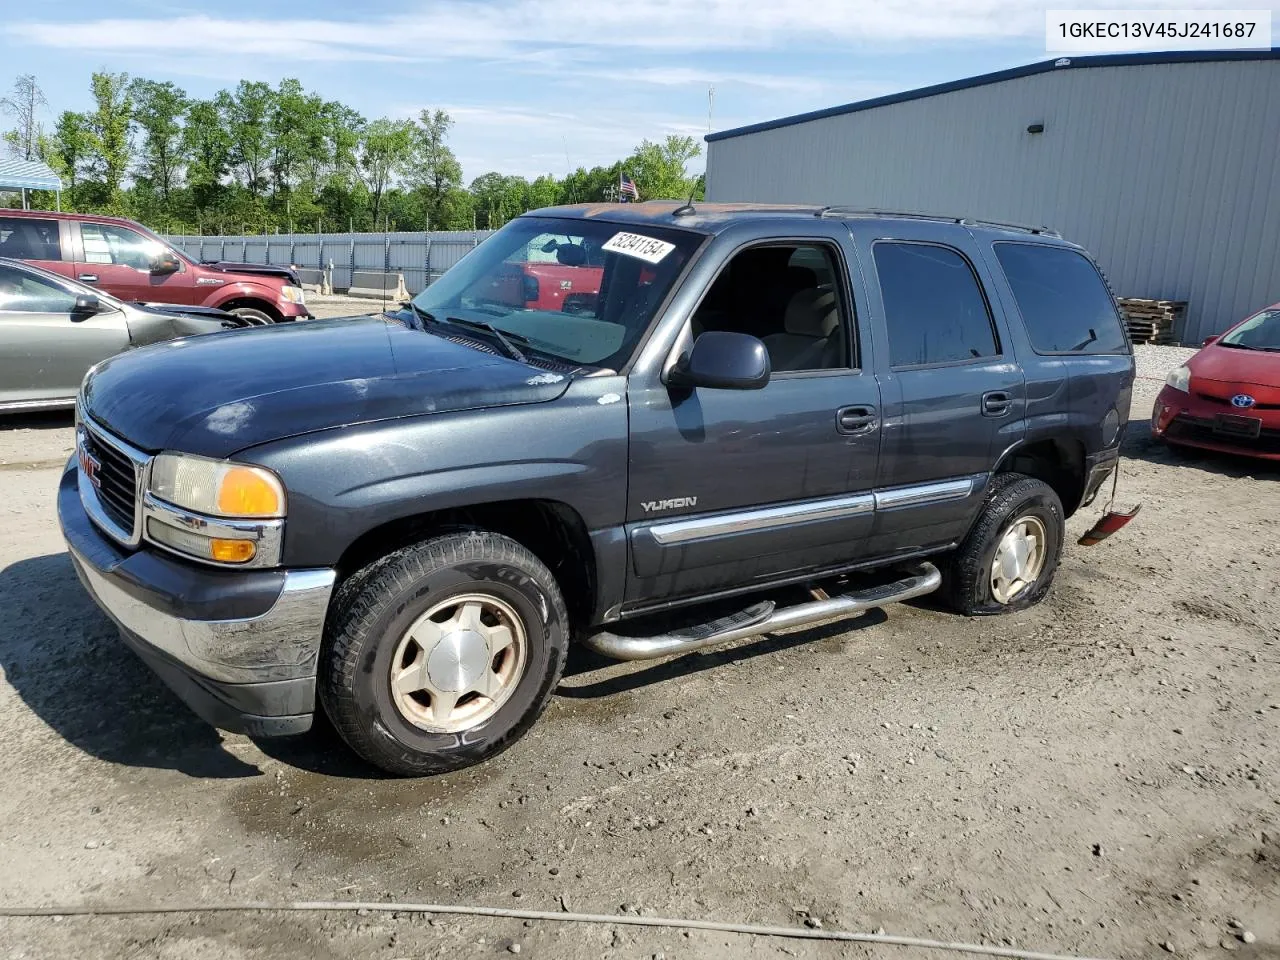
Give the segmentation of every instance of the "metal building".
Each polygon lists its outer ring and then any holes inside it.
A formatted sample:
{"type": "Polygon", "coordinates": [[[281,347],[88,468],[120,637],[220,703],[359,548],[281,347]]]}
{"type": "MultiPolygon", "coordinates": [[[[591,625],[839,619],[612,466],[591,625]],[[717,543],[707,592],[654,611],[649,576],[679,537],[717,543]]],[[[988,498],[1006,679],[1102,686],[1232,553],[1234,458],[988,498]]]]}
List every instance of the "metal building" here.
{"type": "Polygon", "coordinates": [[[710,200],[853,205],[873,209],[946,213],[1049,226],[1095,253],[1117,296],[1188,301],[1184,341],[1196,342],[1280,298],[1280,50],[1090,56],[1059,59],[708,135],[707,195],[710,200]]]}

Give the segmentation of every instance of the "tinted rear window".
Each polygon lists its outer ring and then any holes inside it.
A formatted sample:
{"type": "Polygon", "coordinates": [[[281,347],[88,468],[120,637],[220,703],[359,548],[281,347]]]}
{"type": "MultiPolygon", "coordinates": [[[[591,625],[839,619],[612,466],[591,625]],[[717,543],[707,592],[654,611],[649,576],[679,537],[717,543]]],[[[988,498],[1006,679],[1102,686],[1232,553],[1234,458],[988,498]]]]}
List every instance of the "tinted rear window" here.
{"type": "Polygon", "coordinates": [[[938,245],[907,242],[880,241],[873,246],[890,340],[890,360],[893,367],[967,361],[1000,354],[987,305],[972,266],[958,250],[938,245]]]}
{"type": "Polygon", "coordinates": [[[1074,353],[1108,354],[1128,352],[1127,342],[1112,298],[1095,266],[1084,256],[1070,249],[1042,245],[1002,242],[993,246],[1011,287],[1034,349],[1041,353],[1074,353]]]}
{"type": "Polygon", "coordinates": [[[16,259],[61,261],[61,253],[58,221],[21,217],[0,217],[0,256],[16,259]]]}

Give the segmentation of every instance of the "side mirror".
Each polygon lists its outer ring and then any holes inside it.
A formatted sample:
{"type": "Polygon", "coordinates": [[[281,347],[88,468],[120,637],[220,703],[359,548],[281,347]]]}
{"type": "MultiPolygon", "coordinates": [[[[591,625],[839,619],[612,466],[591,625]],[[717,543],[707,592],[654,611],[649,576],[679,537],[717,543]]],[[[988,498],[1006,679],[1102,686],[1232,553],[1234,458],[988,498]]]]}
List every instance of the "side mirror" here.
{"type": "Polygon", "coordinates": [[[150,272],[153,276],[158,275],[167,275],[175,273],[180,270],[180,262],[177,257],[170,252],[166,251],[155,256],[151,263],[150,272]]]}
{"type": "Polygon", "coordinates": [[[767,349],[758,338],[742,333],[723,331],[707,331],[698,336],[690,353],[682,357],[668,373],[668,384],[677,387],[701,387],[721,389],[762,389],[769,381],[771,370],[767,349]]]}
{"type": "Polygon", "coordinates": [[[1220,335],[1210,335],[1203,340],[1202,346],[1207,346],[1218,341],[1220,335]]]}
{"type": "Polygon", "coordinates": [[[71,318],[73,322],[82,320],[101,312],[101,304],[99,298],[93,295],[83,294],[76,296],[71,313],[71,318]]]}

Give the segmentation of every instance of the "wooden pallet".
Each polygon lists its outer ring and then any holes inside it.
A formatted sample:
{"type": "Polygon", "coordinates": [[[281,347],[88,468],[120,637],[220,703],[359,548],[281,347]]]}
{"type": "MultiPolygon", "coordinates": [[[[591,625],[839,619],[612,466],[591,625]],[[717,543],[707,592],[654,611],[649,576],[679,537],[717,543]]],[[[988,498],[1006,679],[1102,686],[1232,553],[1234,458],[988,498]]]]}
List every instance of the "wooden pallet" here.
{"type": "Polygon", "coordinates": [[[1123,313],[1130,338],[1136,343],[1174,344],[1179,342],[1185,319],[1187,303],[1183,301],[1158,300],[1131,298],[1116,298],[1123,313]]]}

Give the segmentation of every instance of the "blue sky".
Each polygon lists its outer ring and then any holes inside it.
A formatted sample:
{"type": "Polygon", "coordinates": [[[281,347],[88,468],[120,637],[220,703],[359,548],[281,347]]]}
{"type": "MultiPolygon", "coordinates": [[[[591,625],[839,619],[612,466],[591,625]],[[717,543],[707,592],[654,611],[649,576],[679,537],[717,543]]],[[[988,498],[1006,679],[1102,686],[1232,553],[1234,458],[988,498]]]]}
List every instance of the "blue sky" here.
{"type": "MultiPolygon", "coordinates": [[[[1032,0],[631,0],[405,0],[383,3],[319,0],[291,3],[233,0],[201,5],[145,0],[75,0],[19,7],[16,2],[0,25],[0,85],[27,71],[36,74],[49,100],[46,125],[62,110],[87,108],[89,74],[102,68],[176,82],[194,96],[207,96],[244,78],[274,82],[291,75],[329,99],[340,99],[368,116],[411,116],[424,107],[447,109],[457,122],[450,139],[468,180],[491,169],[530,176],[614,161],[642,140],[677,133],[701,136],[707,132],[708,86],[715,85],[713,129],[721,129],[1045,59],[1043,14],[1047,8],[1103,6],[1089,0],[1049,3],[1032,0]]],[[[1110,0],[1110,7],[1275,7],[1276,0],[1147,0],[1136,5],[1110,0]]]]}

